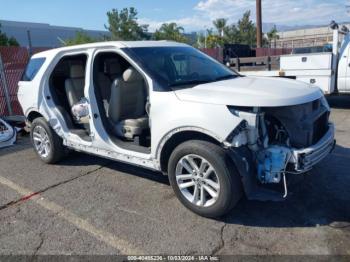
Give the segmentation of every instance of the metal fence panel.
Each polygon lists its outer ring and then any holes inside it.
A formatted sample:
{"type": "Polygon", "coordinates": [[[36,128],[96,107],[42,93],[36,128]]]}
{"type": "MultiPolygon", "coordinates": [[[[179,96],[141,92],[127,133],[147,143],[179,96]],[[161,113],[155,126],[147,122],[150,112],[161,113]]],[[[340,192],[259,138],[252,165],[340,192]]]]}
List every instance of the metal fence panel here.
{"type": "Polygon", "coordinates": [[[220,62],[223,63],[223,48],[201,48],[200,50],[206,54],[210,56],[220,62]]]}
{"type": "MultiPolygon", "coordinates": [[[[12,110],[15,115],[23,115],[21,107],[18,101],[17,93],[18,91],[18,84],[24,71],[29,59],[29,53],[26,47],[0,47],[0,54],[3,62],[6,80],[10,97],[11,104],[12,110]]],[[[3,91],[4,87],[3,86],[2,81],[0,81],[0,116],[7,116],[9,113],[6,104],[5,95],[3,91]]],[[[49,49],[44,47],[42,48],[34,48],[32,51],[33,54],[49,49]]]]}

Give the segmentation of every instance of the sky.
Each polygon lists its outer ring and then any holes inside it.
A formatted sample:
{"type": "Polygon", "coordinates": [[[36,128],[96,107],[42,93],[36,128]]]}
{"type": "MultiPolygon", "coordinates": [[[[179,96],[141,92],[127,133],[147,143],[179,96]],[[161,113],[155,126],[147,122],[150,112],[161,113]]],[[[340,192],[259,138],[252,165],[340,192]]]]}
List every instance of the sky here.
{"type": "MultiPolygon", "coordinates": [[[[87,29],[91,29],[104,30],[104,25],[107,21],[106,12],[114,8],[119,9],[132,6],[138,10],[139,22],[143,24],[149,24],[149,30],[153,31],[165,22],[175,22],[184,27],[186,32],[197,31],[212,27],[212,20],[221,17],[226,18],[233,23],[237,22],[238,20],[246,10],[251,10],[253,21],[255,17],[255,0],[140,0],[138,1],[132,0],[58,0],[54,1],[44,0],[0,0],[0,20],[6,20],[30,22],[48,23],[54,25],[77,27],[87,29]]],[[[341,22],[350,21],[346,6],[350,4],[350,0],[262,0],[263,10],[263,22],[289,26],[300,25],[323,25],[328,24],[332,19],[341,22]]]]}

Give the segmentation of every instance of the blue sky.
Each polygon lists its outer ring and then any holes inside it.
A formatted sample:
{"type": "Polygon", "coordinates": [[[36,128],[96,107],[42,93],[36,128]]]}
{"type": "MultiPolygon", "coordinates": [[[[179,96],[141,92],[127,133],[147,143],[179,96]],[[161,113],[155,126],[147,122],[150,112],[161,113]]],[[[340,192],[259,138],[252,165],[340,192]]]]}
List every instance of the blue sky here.
{"type": "MultiPolygon", "coordinates": [[[[48,23],[52,25],[56,25],[80,27],[87,29],[103,29],[106,22],[106,12],[114,8],[120,8],[132,6],[136,7],[139,13],[139,18],[140,22],[150,25],[150,31],[152,31],[164,22],[176,22],[184,27],[187,32],[211,27],[211,21],[216,18],[221,17],[227,18],[231,22],[236,22],[242,15],[244,11],[252,9],[253,19],[255,15],[255,0],[144,0],[140,1],[126,0],[59,0],[55,1],[43,0],[0,0],[0,20],[7,20],[48,23]]],[[[344,0],[262,0],[263,6],[263,22],[287,25],[322,24],[327,24],[333,19],[339,21],[350,21],[349,16],[346,9],[346,5],[350,5],[350,1],[344,0]]]]}

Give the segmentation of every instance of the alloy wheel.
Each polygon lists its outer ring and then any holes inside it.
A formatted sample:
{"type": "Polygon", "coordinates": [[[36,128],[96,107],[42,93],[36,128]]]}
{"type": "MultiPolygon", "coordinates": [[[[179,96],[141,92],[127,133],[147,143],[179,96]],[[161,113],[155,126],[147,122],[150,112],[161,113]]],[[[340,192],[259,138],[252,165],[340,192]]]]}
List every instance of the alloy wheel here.
{"type": "Polygon", "coordinates": [[[51,150],[51,145],[49,137],[46,131],[43,127],[39,126],[35,126],[33,130],[33,140],[34,146],[38,154],[43,158],[49,157],[48,156],[51,150]]]}
{"type": "Polygon", "coordinates": [[[183,157],[179,160],[176,166],[176,181],[179,189],[182,194],[188,201],[197,206],[202,207],[207,207],[211,206],[216,203],[220,193],[220,182],[215,170],[211,163],[200,155],[191,154],[183,157]]]}

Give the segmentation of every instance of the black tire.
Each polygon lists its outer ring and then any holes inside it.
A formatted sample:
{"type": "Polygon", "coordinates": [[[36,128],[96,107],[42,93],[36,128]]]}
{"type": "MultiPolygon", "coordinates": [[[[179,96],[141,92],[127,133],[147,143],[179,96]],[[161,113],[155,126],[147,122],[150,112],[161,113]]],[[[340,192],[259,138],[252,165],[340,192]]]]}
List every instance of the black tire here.
{"type": "Polygon", "coordinates": [[[212,218],[223,216],[223,215],[228,213],[238,202],[241,198],[243,194],[243,189],[241,180],[237,170],[233,164],[232,161],[223,148],[215,144],[205,141],[195,140],[191,140],[177,146],[170,156],[168,167],[168,173],[170,182],[176,195],[183,205],[192,211],[202,216],[212,218]],[[213,205],[206,207],[196,205],[192,203],[182,194],[176,181],[176,167],[178,162],[185,156],[190,154],[194,154],[204,158],[209,161],[213,168],[214,168],[220,182],[220,191],[216,201],[213,205]]]}
{"type": "Polygon", "coordinates": [[[49,124],[43,117],[35,118],[31,125],[30,135],[32,144],[35,152],[39,157],[42,161],[48,164],[52,164],[56,163],[65,157],[67,153],[67,149],[63,146],[63,142],[62,140],[55,132],[49,124]],[[46,132],[48,136],[50,145],[50,149],[48,155],[44,157],[38,153],[34,144],[33,134],[33,130],[38,126],[39,126],[43,128],[46,132]]]}

